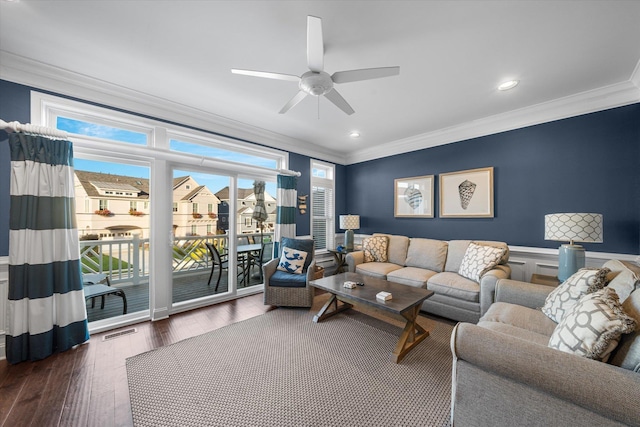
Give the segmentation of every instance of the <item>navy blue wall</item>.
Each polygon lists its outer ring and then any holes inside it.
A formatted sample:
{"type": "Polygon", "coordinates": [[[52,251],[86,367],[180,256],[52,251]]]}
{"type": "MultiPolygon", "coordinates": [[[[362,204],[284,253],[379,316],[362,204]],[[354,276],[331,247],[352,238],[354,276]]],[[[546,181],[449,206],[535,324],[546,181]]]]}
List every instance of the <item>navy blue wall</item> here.
{"type": "MultiPolygon", "coordinates": [[[[6,81],[0,79],[0,118],[9,121],[18,121],[22,123],[30,123],[30,92],[32,88],[6,81]]],[[[6,132],[0,130],[0,256],[8,256],[9,217],[9,205],[10,159],[6,132]]],[[[290,152],[290,169],[302,172],[302,176],[298,178],[298,195],[310,194],[310,174],[309,170],[310,162],[310,157],[290,152]]],[[[296,214],[296,227],[298,235],[310,235],[310,221],[308,210],[305,215],[296,214]]],[[[345,200],[343,188],[337,186],[336,191],[337,205],[341,210],[345,205],[345,200]]],[[[344,176],[344,166],[336,165],[337,177],[344,176]]],[[[64,95],[54,94],[60,96],[75,99],[64,95]]]]}
{"type": "Polygon", "coordinates": [[[640,254],[640,104],[627,106],[427,149],[347,166],[346,177],[347,211],[361,215],[361,233],[383,232],[439,239],[483,239],[504,241],[511,245],[557,248],[560,242],[544,241],[544,215],[548,213],[571,212],[589,212],[602,213],[604,222],[604,244],[583,244],[588,251],[640,254]],[[437,174],[490,166],[494,167],[495,218],[471,219],[438,218],[439,195],[437,174]],[[394,178],[436,174],[435,197],[436,219],[394,218],[394,178]]]}

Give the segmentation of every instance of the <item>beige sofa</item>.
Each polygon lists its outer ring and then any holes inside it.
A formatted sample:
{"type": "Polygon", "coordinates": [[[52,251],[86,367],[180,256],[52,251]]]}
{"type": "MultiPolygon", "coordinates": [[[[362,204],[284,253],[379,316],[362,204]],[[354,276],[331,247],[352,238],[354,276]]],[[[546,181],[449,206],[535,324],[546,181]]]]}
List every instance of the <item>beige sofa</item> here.
{"type": "MultiPolygon", "coordinates": [[[[549,340],[557,324],[539,310],[554,287],[509,280],[499,280],[496,289],[496,301],[477,324],[459,323],[452,333],[451,347],[454,356],[452,394],[452,420],[454,426],[620,426],[625,425],[640,426],[640,327],[633,333],[624,335],[607,363],[585,358],[547,347],[549,340]]],[[[631,291],[622,306],[626,314],[635,318],[640,325],[640,265],[613,260],[603,264],[616,274],[616,281],[609,284],[622,298],[631,291]]]]}
{"type": "Polygon", "coordinates": [[[474,241],[478,244],[505,248],[505,253],[498,265],[484,274],[479,282],[468,279],[458,274],[463,259],[471,240],[459,240],[445,241],[422,238],[410,238],[405,236],[376,233],[372,236],[388,236],[387,262],[364,262],[364,251],[357,251],[349,253],[346,258],[349,271],[385,279],[390,281],[428,289],[434,291],[434,295],[423,303],[422,310],[458,321],[477,322],[493,302],[495,285],[498,279],[510,278],[511,269],[507,264],[509,253],[507,243],[488,241],[474,241]]]}

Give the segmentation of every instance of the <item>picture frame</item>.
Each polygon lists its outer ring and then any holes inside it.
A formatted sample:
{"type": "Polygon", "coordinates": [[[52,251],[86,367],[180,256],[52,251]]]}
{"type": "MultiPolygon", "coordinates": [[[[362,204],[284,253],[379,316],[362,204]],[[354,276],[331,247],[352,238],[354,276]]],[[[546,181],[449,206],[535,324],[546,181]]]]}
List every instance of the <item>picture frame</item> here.
{"type": "Polygon", "coordinates": [[[440,209],[439,216],[442,218],[490,218],[494,217],[494,196],[493,167],[487,167],[440,174],[439,177],[440,199],[440,209]]]}
{"type": "Polygon", "coordinates": [[[421,176],[405,178],[399,178],[394,180],[394,217],[420,218],[434,218],[434,175],[421,176]]]}

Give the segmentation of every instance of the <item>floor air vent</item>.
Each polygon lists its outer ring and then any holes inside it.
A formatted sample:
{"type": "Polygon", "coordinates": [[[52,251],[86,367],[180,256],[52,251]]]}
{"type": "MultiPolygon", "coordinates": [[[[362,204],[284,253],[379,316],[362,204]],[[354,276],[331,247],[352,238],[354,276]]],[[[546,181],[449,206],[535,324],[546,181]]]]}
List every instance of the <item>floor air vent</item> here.
{"type": "Polygon", "coordinates": [[[131,328],[127,329],[116,332],[109,334],[104,335],[102,340],[105,341],[117,338],[126,335],[132,334],[137,332],[137,328],[131,328]]]}

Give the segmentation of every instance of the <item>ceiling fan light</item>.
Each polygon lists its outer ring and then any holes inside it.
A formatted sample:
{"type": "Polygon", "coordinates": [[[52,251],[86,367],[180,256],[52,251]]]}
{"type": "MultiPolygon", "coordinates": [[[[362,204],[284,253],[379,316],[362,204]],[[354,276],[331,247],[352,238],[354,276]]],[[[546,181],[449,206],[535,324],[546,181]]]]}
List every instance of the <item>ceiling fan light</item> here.
{"type": "Polygon", "coordinates": [[[519,84],[519,80],[508,80],[510,81],[506,81],[500,84],[497,89],[500,91],[505,91],[511,89],[515,87],[519,84]]]}

